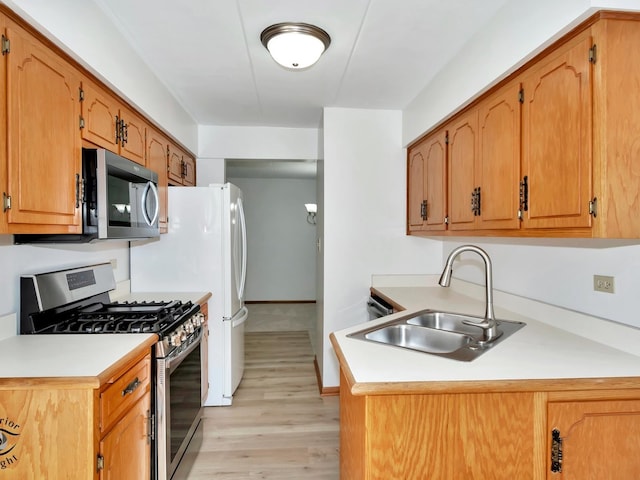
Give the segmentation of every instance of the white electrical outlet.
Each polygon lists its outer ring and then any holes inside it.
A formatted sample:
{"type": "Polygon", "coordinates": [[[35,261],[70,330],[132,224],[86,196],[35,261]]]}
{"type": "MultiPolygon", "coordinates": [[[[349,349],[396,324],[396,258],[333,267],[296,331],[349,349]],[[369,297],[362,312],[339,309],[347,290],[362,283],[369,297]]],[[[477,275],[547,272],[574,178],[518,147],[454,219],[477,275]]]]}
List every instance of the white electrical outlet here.
{"type": "Polygon", "coordinates": [[[614,276],[593,275],[594,291],[609,293],[614,293],[614,276]]]}
{"type": "Polygon", "coordinates": [[[111,262],[112,267],[114,270],[117,269],[117,259],[110,259],[110,264],[111,262]]]}

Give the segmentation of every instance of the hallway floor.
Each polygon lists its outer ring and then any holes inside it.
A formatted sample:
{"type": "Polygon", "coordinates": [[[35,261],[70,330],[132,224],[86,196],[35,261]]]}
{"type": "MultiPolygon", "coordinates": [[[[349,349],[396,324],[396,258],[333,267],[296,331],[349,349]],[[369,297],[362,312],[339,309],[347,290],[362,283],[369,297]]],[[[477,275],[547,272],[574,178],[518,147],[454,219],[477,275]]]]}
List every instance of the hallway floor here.
{"type": "Polygon", "coordinates": [[[339,400],[338,396],[324,397],[319,396],[313,361],[314,357],[307,329],[311,311],[315,323],[315,305],[309,304],[249,305],[250,317],[255,321],[253,325],[248,321],[245,343],[246,354],[245,373],[231,407],[206,407],[202,423],[202,443],[197,451],[187,452],[186,456],[193,459],[193,466],[189,473],[175,476],[191,480],[214,479],[280,479],[335,480],[339,478],[339,400]],[[263,331],[269,322],[263,324],[264,315],[274,316],[273,331],[263,331]]]}

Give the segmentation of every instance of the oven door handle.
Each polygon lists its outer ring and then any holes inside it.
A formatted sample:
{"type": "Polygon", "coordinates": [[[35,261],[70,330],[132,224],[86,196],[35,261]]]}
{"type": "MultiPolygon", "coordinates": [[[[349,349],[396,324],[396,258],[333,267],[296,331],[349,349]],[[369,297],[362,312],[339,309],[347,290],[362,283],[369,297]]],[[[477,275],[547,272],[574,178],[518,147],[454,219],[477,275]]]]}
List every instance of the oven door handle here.
{"type": "Polygon", "coordinates": [[[185,349],[180,351],[177,355],[169,357],[165,359],[165,369],[171,372],[177,368],[182,362],[195,348],[199,348],[201,343],[202,336],[203,332],[201,326],[198,330],[198,334],[196,339],[185,349]]]}

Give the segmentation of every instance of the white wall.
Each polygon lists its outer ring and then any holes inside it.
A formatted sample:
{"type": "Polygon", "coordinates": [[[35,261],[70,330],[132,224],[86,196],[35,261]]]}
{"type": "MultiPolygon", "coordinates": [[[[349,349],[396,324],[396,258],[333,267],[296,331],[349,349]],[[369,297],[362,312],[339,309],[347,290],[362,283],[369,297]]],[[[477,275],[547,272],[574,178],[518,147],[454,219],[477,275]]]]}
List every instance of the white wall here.
{"type": "Polygon", "coordinates": [[[312,128],[249,127],[218,126],[202,125],[198,129],[199,144],[198,156],[203,159],[235,159],[316,160],[318,151],[318,129],[312,128]]]}
{"type": "Polygon", "coordinates": [[[247,225],[248,253],[246,301],[296,301],[315,300],[316,262],[315,246],[316,226],[308,223],[304,203],[316,203],[316,179],[269,178],[227,178],[230,182],[240,187],[243,192],[247,225]]]}
{"type": "Polygon", "coordinates": [[[324,242],[324,331],[321,339],[323,352],[318,358],[325,387],[339,385],[339,373],[337,361],[328,337],[329,333],[365,321],[367,317],[365,303],[369,293],[372,274],[423,274],[440,270],[442,263],[442,242],[405,236],[406,155],[401,145],[401,112],[334,108],[324,108],[324,205],[323,220],[324,242]]]}
{"type": "Polygon", "coordinates": [[[102,13],[93,1],[61,0],[0,0],[40,31],[82,65],[108,84],[124,98],[148,116],[191,150],[195,152],[197,148],[197,127],[195,122],[155,75],[142,61],[123,36],[113,25],[110,19],[102,13]]]}
{"type": "Polygon", "coordinates": [[[19,313],[19,279],[21,275],[43,272],[115,260],[116,266],[114,273],[117,282],[129,279],[129,259],[128,242],[112,241],[88,245],[72,245],[68,246],[58,245],[37,246],[27,245],[13,245],[13,235],[0,235],[0,317],[9,313],[19,313]]]}

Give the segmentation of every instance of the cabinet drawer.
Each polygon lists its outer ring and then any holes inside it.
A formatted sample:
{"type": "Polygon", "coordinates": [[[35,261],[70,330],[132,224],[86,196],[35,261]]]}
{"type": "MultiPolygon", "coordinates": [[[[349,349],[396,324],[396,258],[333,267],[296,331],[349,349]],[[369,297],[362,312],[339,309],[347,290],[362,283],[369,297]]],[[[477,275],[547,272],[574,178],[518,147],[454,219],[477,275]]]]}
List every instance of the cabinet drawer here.
{"type": "Polygon", "coordinates": [[[118,378],[101,393],[100,400],[100,419],[101,431],[104,432],[133,406],[137,400],[144,396],[150,389],[150,358],[149,356],[142,360],[118,378]]]}

